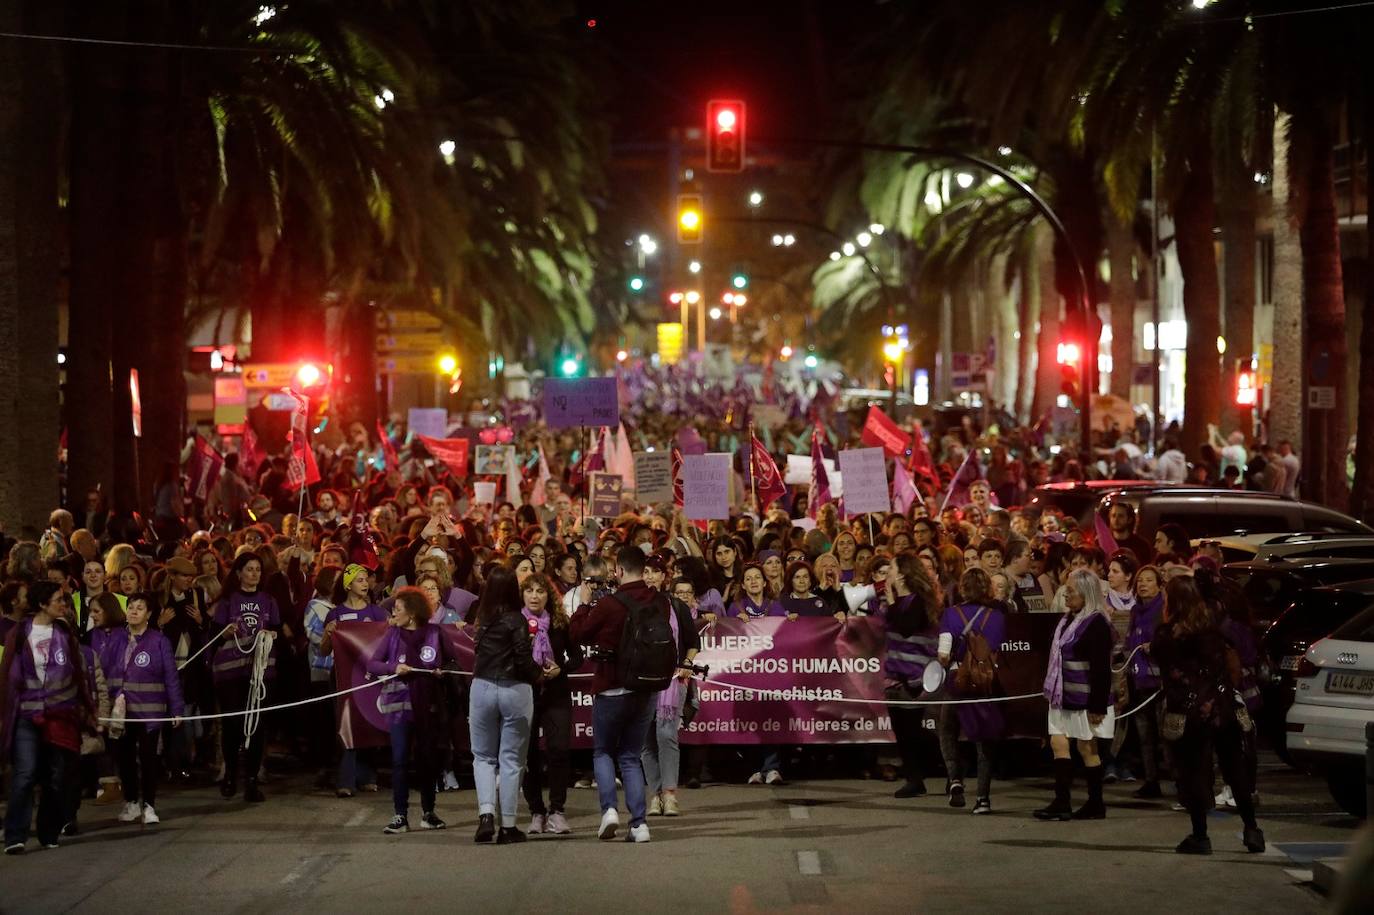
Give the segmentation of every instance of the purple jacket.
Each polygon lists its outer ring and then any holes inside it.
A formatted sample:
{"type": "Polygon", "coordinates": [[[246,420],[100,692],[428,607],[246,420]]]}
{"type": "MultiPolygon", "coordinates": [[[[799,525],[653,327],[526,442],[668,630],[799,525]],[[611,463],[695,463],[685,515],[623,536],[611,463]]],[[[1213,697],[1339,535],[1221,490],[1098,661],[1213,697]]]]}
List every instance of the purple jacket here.
{"type": "MultiPolygon", "coordinates": [[[[118,691],[111,690],[112,699],[121,694],[125,696],[127,721],[169,717],[179,717],[185,714],[183,695],[171,644],[160,631],[149,628],[135,638],[132,651],[126,650],[121,654],[120,661],[126,655],[129,659],[122,672],[122,685],[118,691]]],[[[152,722],[146,727],[156,730],[162,723],[152,722]]]]}
{"type": "Polygon", "coordinates": [[[938,628],[921,631],[914,631],[909,635],[904,635],[894,627],[894,618],[907,609],[909,602],[915,600],[912,595],[897,599],[897,604],[885,606],[882,613],[887,636],[884,672],[886,676],[903,682],[921,683],[926,666],[936,658],[938,645],[938,628]]]}
{"type": "Polygon", "coordinates": [[[122,682],[124,670],[123,656],[128,639],[126,626],[122,624],[111,628],[98,628],[90,631],[90,645],[105,675],[107,689],[112,699],[117,694],[122,682]]]}
{"type": "MultiPolygon", "coordinates": [[[[960,610],[972,625],[971,631],[982,633],[992,652],[1000,652],[1006,630],[1006,620],[1002,611],[990,606],[983,606],[979,615],[980,605],[968,603],[946,608],[941,618],[939,631],[949,633],[953,636],[952,661],[961,661],[967,653],[967,642],[963,635],[966,622],[960,618],[960,610]]],[[[1001,706],[995,703],[958,705],[955,709],[965,739],[972,741],[996,740],[1004,736],[1005,722],[1001,706]]],[[[955,696],[960,695],[951,676],[946,682],[955,696]]]]}
{"type": "Polygon", "coordinates": [[[388,616],[386,611],[376,604],[369,604],[359,609],[350,608],[345,604],[338,604],[330,610],[325,619],[326,626],[331,622],[352,622],[356,621],[375,622],[388,622],[388,616]]]}
{"type": "MultiPolygon", "coordinates": [[[[441,630],[435,626],[419,627],[420,647],[415,656],[410,656],[400,627],[389,627],[380,645],[366,665],[368,674],[379,677],[394,673],[398,665],[403,663],[418,670],[436,670],[442,666],[444,659],[441,630]]],[[[429,674],[409,674],[388,681],[383,684],[377,699],[377,707],[391,725],[415,720],[409,681],[412,677],[429,677],[429,674]]]]}
{"type": "Polygon", "coordinates": [[[731,604],[729,611],[729,616],[738,617],[741,613],[746,614],[750,618],[777,617],[785,617],[788,613],[779,601],[765,597],[761,603],[756,603],[742,593],[731,604]]]}
{"type": "MultiPolygon", "coordinates": [[[[1140,601],[1132,608],[1125,648],[1128,655],[1141,645],[1148,646],[1153,639],[1155,632],[1161,621],[1165,597],[1161,594],[1148,602],[1140,601]]],[[[1128,671],[1129,680],[1138,690],[1153,690],[1159,688],[1161,684],[1159,667],[1145,648],[1131,659],[1128,671]]]]}
{"type": "MultiPolygon", "coordinates": [[[[249,679],[252,667],[252,646],[257,633],[263,629],[279,630],[281,625],[280,611],[274,599],[262,589],[252,593],[237,592],[226,596],[217,604],[213,618],[216,633],[232,622],[236,624],[235,630],[223,636],[211,662],[213,678],[216,683],[249,679]]],[[[266,671],[266,678],[274,678],[277,647],[275,642],[272,649],[272,659],[266,671]]]]}
{"type": "Polygon", "coordinates": [[[1237,654],[1241,665],[1241,683],[1239,689],[1247,710],[1253,713],[1259,709],[1263,704],[1258,682],[1258,669],[1260,658],[1259,647],[1253,631],[1248,625],[1227,617],[1220,623],[1219,630],[1237,654]]]}
{"type": "Polygon", "coordinates": [[[8,756],[15,724],[18,719],[32,720],[42,714],[61,711],[75,713],[79,708],[82,685],[77,672],[77,655],[81,648],[74,634],[61,622],[54,623],[43,680],[39,680],[29,642],[34,622],[31,616],[14,627],[7,637],[5,649],[9,671],[6,693],[6,707],[3,711],[3,754],[8,756]]]}

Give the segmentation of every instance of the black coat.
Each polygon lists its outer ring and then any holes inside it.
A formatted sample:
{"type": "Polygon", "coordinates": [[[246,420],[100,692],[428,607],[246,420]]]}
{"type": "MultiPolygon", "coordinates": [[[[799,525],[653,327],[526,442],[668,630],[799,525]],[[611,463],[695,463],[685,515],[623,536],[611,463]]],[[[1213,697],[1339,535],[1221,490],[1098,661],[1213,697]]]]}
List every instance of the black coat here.
{"type": "Polygon", "coordinates": [[[500,614],[495,620],[478,628],[475,637],[474,679],[511,680],[532,684],[538,680],[541,672],[532,655],[532,646],[526,619],[518,609],[512,609],[500,614]]]}

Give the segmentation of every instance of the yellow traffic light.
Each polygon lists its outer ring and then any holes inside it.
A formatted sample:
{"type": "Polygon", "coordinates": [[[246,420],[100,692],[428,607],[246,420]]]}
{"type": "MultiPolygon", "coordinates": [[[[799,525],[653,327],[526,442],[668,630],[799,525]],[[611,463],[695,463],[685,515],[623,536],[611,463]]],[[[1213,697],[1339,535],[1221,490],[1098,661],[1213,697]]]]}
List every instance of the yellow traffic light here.
{"type": "Polygon", "coordinates": [[[440,356],[438,360],[438,368],[441,373],[447,375],[452,375],[457,369],[457,359],[455,355],[446,353],[440,356]]]}
{"type": "Polygon", "coordinates": [[[679,241],[683,243],[700,243],[703,223],[702,196],[695,194],[680,194],[678,198],[677,220],[679,241]]]}
{"type": "Polygon", "coordinates": [[[894,364],[898,362],[902,359],[903,351],[900,341],[895,339],[891,339],[883,344],[883,353],[887,361],[894,364]]]}

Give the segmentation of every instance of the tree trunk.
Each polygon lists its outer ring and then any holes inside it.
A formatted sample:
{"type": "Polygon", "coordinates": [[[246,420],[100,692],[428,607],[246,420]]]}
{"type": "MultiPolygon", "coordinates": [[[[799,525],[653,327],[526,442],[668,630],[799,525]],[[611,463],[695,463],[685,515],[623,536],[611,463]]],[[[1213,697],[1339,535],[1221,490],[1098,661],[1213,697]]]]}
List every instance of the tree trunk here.
{"type": "Polygon", "coordinates": [[[1273,333],[1273,374],[1270,392],[1267,440],[1276,444],[1281,441],[1301,442],[1303,429],[1303,302],[1302,257],[1293,205],[1294,198],[1290,166],[1289,143],[1290,117],[1279,112],[1275,118],[1273,140],[1273,267],[1272,294],[1274,306],[1273,333]]]}
{"type": "Polygon", "coordinates": [[[1017,386],[1014,413],[1019,422],[1025,423],[1029,415],[1034,420],[1032,412],[1035,394],[1037,357],[1036,350],[1037,333],[1036,326],[1039,320],[1039,299],[1035,285],[1038,281],[1033,252],[1023,251],[1018,254],[1020,263],[1017,287],[1017,315],[1019,336],[1017,340],[1018,362],[1017,386]]]}
{"type": "Polygon", "coordinates": [[[1039,327],[1037,338],[1038,362],[1031,422],[1038,422],[1052,410],[1060,393],[1060,381],[1057,357],[1062,305],[1055,279],[1054,239],[1051,229],[1042,223],[1038,225],[1034,233],[1033,262],[1034,267],[1033,290],[1038,301],[1039,327]]]}
{"type": "Polygon", "coordinates": [[[1225,321],[1223,335],[1227,343],[1222,366],[1222,399],[1229,407],[1223,412],[1227,418],[1223,425],[1226,431],[1239,430],[1250,440],[1254,433],[1254,407],[1235,403],[1237,362],[1251,360],[1254,354],[1254,315],[1256,300],[1256,225],[1257,191],[1251,168],[1238,158],[1219,169],[1219,217],[1222,229],[1225,288],[1225,321]]]}
{"type": "MultiPolygon", "coordinates": [[[[1374,226],[1366,225],[1365,290],[1359,348],[1359,371],[1357,405],[1355,471],[1349,509],[1351,513],[1367,523],[1374,519],[1374,226]]],[[[1363,115],[1367,170],[1369,166],[1369,149],[1374,143],[1374,94],[1366,94],[1363,115]]],[[[1366,214],[1374,214],[1374,186],[1367,171],[1365,184],[1366,198],[1366,214]]]]}
{"type": "Polygon", "coordinates": [[[1312,385],[1334,388],[1334,408],[1311,412],[1304,457],[1303,492],[1308,498],[1336,508],[1345,508],[1348,496],[1346,477],[1347,422],[1346,418],[1347,350],[1341,256],[1334,187],[1334,134],[1327,116],[1314,104],[1302,116],[1304,159],[1307,166],[1305,205],[1300,231],[1304,298],[1307,304],[1308,375],[1312,385]]]}
{"type": "MultiPolygon", "coordinates": [[[[8,89],[0,99],[0,430],[0,528],[21,539],[35,539],[46,526],[48,513],[58,504],[57,450],[59,427],[57,350],[58,346],[58,174],[57,169],[58,119],[54,114],[54,99],[60,95],[57,49],[51,43],[0,41],[0,78],[8,89]]],[[[0,28],[11,33],[51,31],[54,7],[43,3],[6,0],[0,3],[0,28]]]]}
{"type": "Polygon", "coordinates": [[[1220,368],[1216,342],[1220,329],[1220,293],[1213,235],[1214,221],[1213,179],[1208,138],[1198,141],[1189,159],[1189,169],[1173,206],[1178,257],[1184,284],[1184,310],[1188,325],[1186,351],[1184,413],[1180,447],[1190,460],[1199,459],[1201,446],[1208,441],[1208,426],[1220,422],[1220,368]]]}
{"type": "Polygon", "coordinates": [[[1015,337],[1017,326],[1017,312],[1014,291],[1007,288],[1007,271],[1008,257],[1003,253],[994,257],[987,273],[987,292],[992,310],[992,330],[994,341],[994,364],[988,367],[989,386],[993,401],[1015,416],[1016,381],[1019,376],[1019,353],[1015,337]]]}
{"type": "Polygon", "coordinates": [[[1136,299],[1136,283],[1134,273],[1134,265],[1137,246],[1132,224],[1121,220],[1114,214],[1108,214],[1105,221],[1110,270],[1110,296],[1112,339],[1112,368],[1109,393],[1129,401],[1134,361],[1134,326],[1136,299]]]}

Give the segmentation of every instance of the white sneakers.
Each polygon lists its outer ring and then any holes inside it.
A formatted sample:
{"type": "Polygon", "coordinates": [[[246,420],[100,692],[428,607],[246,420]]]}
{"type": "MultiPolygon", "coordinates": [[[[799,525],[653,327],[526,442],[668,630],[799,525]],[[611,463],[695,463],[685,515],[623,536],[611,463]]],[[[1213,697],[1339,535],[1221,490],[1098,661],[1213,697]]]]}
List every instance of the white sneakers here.
{"type": "Polygon", "coordinates": [[[650,832],[647,823],[631,827],[626,837],[626,842],[641,843],[646,843],[650,841],[650,832]]]}
{"type": "Polygon", "coordinates": [[[779,784],[783,782],[783,778],[778,770],[770,770],[766,775],[765,780],[766,784],[771,785],[779,784]]]}
{"type": "Polygon", "coordinates": [[[144,805],[142,813],[142,823],[145,825],[155,825],[159,823],[160,819],[151,805],[144,805]]]}
{"type": "Polygon", "coordinates": [[[134,802],[126,802],[118,816],[119,822],[130,823],[139,820],[142,814],[141,804],[134,802]]]}
{"type": "Polygon", "coordinates": [[[763,784],[763,774],[756,772],[749,776],[747,783],[751,785],[763,784]]]}
{"type": "MultiPolygon", "coordinates": [[[[603,814],[598,834],[598,838],[602,840],[610,840],[614,838],[619,825],[619,817],[617,809],[613,807],[606,810],[603,814]]],[[[646,829],[644,841],[647,841],[647,827],[646,829]]]]}

